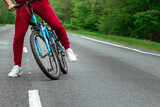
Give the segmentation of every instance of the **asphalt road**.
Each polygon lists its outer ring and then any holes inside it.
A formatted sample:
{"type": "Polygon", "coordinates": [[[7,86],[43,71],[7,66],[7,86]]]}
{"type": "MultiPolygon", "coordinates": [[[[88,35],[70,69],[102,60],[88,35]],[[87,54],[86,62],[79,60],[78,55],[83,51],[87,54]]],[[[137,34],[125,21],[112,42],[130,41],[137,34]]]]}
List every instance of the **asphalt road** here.
{"type": "Polygon", "coordinates": [[[131,50],[113,46],[85,39],[80,36],[69,34],[68,35],[71,42],[71,46],[74,51],[78,57],[78,61],[74,63],[68,63],[69,68],[69,72],[66,76],[62,74],[59,80],[52,81],[45,76],[41,71],[36,63],[30,50],[29,37],[30,32],[27,32],[25,39],[24,47],[28,49],[28,53],[23,53],[23,61],[22,65],[23,69],[23,73],[21,77],[13,78],[8,78],[7,76],[13,66],[13,56],[12,49],[14,29],[14,25],[8,25],[0,28],[0,107],[29,107],[30,103],[29,102],[30,97],[28,91],[31,90],[38,90],[40,100],[42,107],[160,107],[160,57],[153,55],[149,55],[141,53],[131,50]]]}

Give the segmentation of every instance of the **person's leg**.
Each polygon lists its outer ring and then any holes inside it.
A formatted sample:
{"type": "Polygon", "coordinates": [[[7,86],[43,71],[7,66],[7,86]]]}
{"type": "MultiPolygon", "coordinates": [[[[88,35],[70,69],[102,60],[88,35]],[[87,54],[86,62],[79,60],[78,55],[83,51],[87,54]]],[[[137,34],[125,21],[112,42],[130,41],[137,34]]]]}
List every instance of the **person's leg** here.
{"type": "Polygon", "coordinates": [[[14,40],[13,45],[14,61],[15,65],[21,66],[22,59],[22,55],[23,47],[24,39],[26,32],[28,28],[27,20],[28,22],[31,18],[31,16],[26,12],[28,11],[22,11],[24,12],[18,11],[17,12],[15,25],[15,29],[14,40]]]}
{"type": "Polygon", "coordinates": [[[58,18],[54,11],[49,3],[47,4],[43,4],[45,5],[41,6],[37,9],[35,11],[38,15],[48,23],[48,25],[50,25],[52,29],[54,29],[60,41],[65,48],[66,49],[70,48],[70,43],[66,33],[65,29],[61,23],[61,22],[58,18]]]}
{"type": "Polygon", "coordinates": [[[28,28],[27,20],[28,22],[31,18],[31,17],[24,8],[19,8],[21,9],[17,9],[16,19],[15,24],[15,32],[14,36],[13,47],[14,59],[15,67],[14,65],[11,71],[8,75],[8,77],[16,77],[21,74],[22,68],[21,69],[22,55],[23,47],[24,39],[26,32],[28,28]],[[19,10],[22,9],[21,11],[19,10]]]}

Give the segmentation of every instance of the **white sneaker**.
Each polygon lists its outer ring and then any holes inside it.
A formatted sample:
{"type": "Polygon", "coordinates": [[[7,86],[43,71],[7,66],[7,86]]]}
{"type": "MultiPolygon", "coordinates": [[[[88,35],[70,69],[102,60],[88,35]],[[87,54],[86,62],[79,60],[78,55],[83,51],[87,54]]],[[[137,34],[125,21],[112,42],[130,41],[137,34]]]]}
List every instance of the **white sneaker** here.
{"type": "Polygon", "coordinates": [[[17,65],[13,66],[13,67],[11,71],[8,75],[8,77],[16,77],[20,75],[22,70],[22,68],[17,65]]]}
{"type": "Polygon", "coordinates": [[[66,51],[67,57],[69,61],[69,62],[73,62],[77,60],[76,56],[71,48],[68,48],[66,51]]]}

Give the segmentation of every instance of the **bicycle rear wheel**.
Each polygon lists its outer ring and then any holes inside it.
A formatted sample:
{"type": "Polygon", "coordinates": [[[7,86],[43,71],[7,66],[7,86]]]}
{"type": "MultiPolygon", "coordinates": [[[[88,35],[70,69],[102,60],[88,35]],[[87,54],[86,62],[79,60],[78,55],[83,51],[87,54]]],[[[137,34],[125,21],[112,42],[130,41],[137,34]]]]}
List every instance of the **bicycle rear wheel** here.
{"type": "MultiPolygon", "coordinates": [[[[60,47],[55,41],[51,34],[48,36],[50,36],[53,47],[55,47],[56,51],[57,51],[60,65],[62,73],[65,74],[69,73],[68,72],[68,68],[66,58],[64,49],[62,52],[59,52],[59,51],[61,48],[60,47]]],[[[60,45],[62,46],[60,42],[59,40],[60,45]]],[[[55,35],[54,31],[53,34],[55,35]]]]}
{"type": "Polygon", "coordinates": [[[55,51],[54,46],[53,48],[50,44],[51,51],[49,54],[44,40],[40,34],[41,33],[36,31],[32,33],[30,37],[30,43],[32,52],[37,63],[45,75],[49,78],[53,80],[58,79],[60,75],[60,65],[58,59],[57,53],[55,51]],[[39,51],[38,50],[41,50],[42,56],[39,55],[39,51]],[[39,49],[38,48],[39,46],[39,49]]]}
{"type": "Polygon", "coordinates": [[[59,52],[59,58],[61,70],[64,74],[67,74],[68,72],[68,68],[66,59],[64,50],[63,52],[59,52]]]}

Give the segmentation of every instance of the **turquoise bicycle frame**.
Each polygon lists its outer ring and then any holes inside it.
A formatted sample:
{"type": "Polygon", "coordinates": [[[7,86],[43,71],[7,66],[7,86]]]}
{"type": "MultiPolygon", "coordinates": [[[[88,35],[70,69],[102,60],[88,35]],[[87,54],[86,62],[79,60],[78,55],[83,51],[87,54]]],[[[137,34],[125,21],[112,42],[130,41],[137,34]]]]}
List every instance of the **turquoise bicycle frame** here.
{"type": "MultiPolygon", "coordinates": [[[[63,51],[63,48],[62,47],[54,35],[50,30],[49,32],[45,24],[41,25],[40,24],[37,19],[35,15],[33,13],[32,17],[35,24],[38,25],[38,28],[37,28],[33,30],[38,30],[36,29],[40,30],[45,42],[48,52],[49,54],[51,51],[49,44],[50,43],[51,45],[51,41],[49,35],[50,33],[54,39],[61,49],[58,51],[61,52],[63,51]]],[[[35,41],[39,55],[41,56],[39,57],[42,57],[42,53],[38,42],[36,39],[35,41]]]]}

